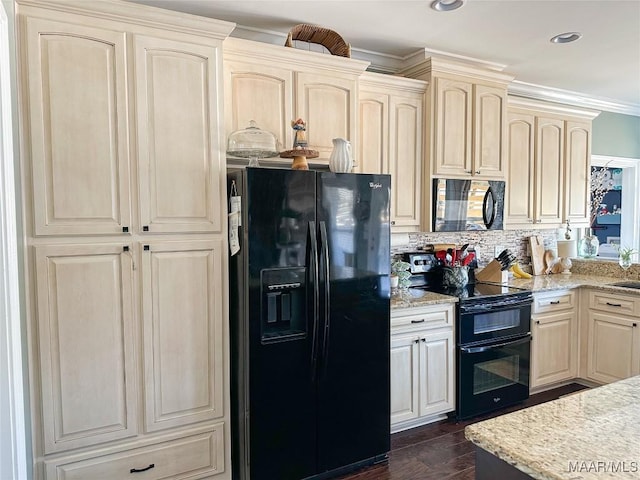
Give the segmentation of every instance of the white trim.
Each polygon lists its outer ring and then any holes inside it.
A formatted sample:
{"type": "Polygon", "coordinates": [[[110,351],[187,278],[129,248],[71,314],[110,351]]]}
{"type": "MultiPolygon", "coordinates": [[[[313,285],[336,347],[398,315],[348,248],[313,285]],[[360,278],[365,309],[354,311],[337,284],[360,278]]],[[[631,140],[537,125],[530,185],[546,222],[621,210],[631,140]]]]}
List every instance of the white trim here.
{"type": "Polygon", "coordinates": [[[640,105],[636,104],[624,103],[611,99],[591,97],[578,92],[531,84],[515,80],[508,86],[508,93],[512,95],[541,100],[560,103],[599,110],[635,116],[640,116],[640,105]]]}
{"type": "Polygon", "coordinates": [[[8,18],[4,5],[0,3],[0,227],[0,369],[0,468],[0,478],[8,478],[19,480],[27,480],[26,434],[21,331],[21,319],[19,299],[19,281],[16,216],[14,163],[10,83],[9,32],[8,18]]]}
{"type": "Polygon", "coordinates": [[[591,166],[605,166],[617,168],[624,168],[621,205],[622,205],[621,230],[621,239],[626,239],[620,242],[637,250],[640,250],[640,224],[637,220],[640,213],[640,159],[599,155],[592,155],[591,160],[591,166]]]}
{"type": "MultiPolygon", "coordinates": [[[[491,71],[508,73],[510,65],[487,61],[473,57],[465,56],[439,50],[421,49],[405,56],[392,55],[351,47],[352,59],[362,60],[370,63],[368,70],[379,73],[392,74],[399,74],[417,63],[421,63],[430,57],[434,57],[466,64],[472,67],[481,68],[491,71]]],[[[640,116],[640,104],[627,103],[611,99],[593,97],[577,92],[523,82],[515,80],[509,84],[508,94],[591,109],[635,116],[640,116]]],[[[275,31],[237,25],[231,37],[278,45],[283,45],[286,35],[275,31]]]]}

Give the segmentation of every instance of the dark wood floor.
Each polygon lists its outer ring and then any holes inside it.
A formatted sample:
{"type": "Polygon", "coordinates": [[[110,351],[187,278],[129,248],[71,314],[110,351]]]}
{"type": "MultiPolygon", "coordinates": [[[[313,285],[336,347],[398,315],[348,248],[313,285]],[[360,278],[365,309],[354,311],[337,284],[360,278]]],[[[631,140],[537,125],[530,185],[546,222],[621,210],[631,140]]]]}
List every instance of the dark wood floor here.
{"type": "Polygon", "coordinates": [[[572,384],[534,395],[521,404],[466,421],[445,420],[394,434],[391,439],[391,450],[388,464],[369,467],[339,478],[340,480],[473,480],[475,475],[475,456],[473,446],[464,436],[464,428],[469,424],[538,404],[557,399],[561,396],[586,388],[578,384],[572,384]]]}

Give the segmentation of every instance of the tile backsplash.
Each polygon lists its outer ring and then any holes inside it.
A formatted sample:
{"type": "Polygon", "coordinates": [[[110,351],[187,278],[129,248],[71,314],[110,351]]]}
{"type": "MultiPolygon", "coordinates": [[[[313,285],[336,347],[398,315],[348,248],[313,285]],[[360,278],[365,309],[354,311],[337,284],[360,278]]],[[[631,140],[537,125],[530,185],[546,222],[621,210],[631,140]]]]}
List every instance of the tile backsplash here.
{"type": "MultiPolygon", "coordinates": [[[[393,257],[405,252],[419,250],[428,244],[443,243],[454,243],[458,245],[469,243],[471,248],[476,248],[479,265],[485,265],[494,258],[494,247],[509,248],[517,258],[524,270],[531,272],[531,258],[528,252],[529,237],[533,235],[540,235],[543,239],[545,249],[557,250],[556,242],[563,230],[551,229],[542,230],[516,230],[452,232],[396,234],[392,234],[392,242],[391,253],[393,257]]],[[[619,266],[617,260],[575,258],[571,269],[572,273],[616,277],[631,280],[640,280],[640,263],[634,263],[626,272],[619,266]]]]}
{"type": "Polygon", "coordinates": [[[556,242],[558,233],[558,229],[544,229],[542,230],[503,230],[481,231],[447,232],[428,233],[424,232],[405,234],[393,234],[392,239],[392,245],[391,250],[392,256],[405,252],[419,250],[427,244],[444,243],[455,243],[459,245],[469,243],[471,248],[475,248],[478,261],[480,265],[488,263],[495,257],[494,250],[496,246],[510,249],[517,258],[520,265],[526,269],[530,265],[531,259],[527,253],[529,236],[539,235],[543,238],[545,249],[551,249],[555,250],[557,246],[556,242]]]}

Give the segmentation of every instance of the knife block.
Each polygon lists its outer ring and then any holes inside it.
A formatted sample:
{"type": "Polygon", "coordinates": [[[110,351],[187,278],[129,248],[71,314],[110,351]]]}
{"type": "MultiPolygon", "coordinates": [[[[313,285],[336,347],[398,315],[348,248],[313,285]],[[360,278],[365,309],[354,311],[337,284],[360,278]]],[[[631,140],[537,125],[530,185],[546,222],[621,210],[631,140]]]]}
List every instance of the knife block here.
{"type": "Polygon", "coordinates": [[[494,259],[484,268],[475,274],[476,281],[491,282],[500,283],[504,283],[508,281],[508,271],[502,271],[502,265],[498,260],[494,259]]]}

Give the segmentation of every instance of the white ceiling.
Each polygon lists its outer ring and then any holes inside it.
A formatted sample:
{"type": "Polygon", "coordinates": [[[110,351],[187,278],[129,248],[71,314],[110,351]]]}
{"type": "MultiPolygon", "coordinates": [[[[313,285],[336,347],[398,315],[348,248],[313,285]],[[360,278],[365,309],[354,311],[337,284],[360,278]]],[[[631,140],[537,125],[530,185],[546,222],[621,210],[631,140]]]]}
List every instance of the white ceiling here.
{"type": "Polygon", "coordinates": [[[352,57],[371,60],[373,65],[392,67],[406,57],[425,49],[466,57],[489,64],[515,76],[520,88],[541,87],[559,95],[574,94],[577,98],[585,96],[609,110],[640,115],[640,0],[468,0],[461,9],[450,12],[437,12],[428,7],[432,0],[345,1],[329,0],[261,1],[226,0],[129,0],[139,3],[235,22],[238,28],[231,36],[249,37],[268,32],[273,43],[280,43],[293,26],[300,23],[311,23],[334,30],[352,45],[352,57]],[[555,34],[580,31],[584,37],[573,44],[555,45],[548,40],[555,34]],[[381,54],[371,57],[370,52],[381,54]]]}

